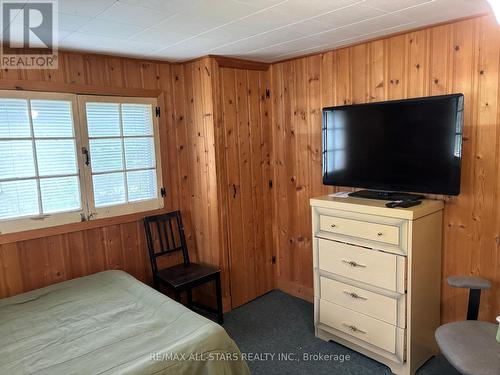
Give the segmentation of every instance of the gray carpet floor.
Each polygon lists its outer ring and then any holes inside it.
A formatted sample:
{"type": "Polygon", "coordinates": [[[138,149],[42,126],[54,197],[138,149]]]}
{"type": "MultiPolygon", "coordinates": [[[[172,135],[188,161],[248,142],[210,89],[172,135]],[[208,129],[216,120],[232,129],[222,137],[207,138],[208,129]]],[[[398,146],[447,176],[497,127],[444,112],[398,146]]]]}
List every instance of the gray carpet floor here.
{"type": "MultiPolygon", "coordinates": [[[[291,374],[335,374],[358,375],[391,374],[389,368],[365,356],[336,343],[323,341],[314,337],[313,314],[313,305],[307,302],[284,293],[277,289],[226,314],[224,327],[239,347],[242,352],[247,353],[248,358],[247,362],[253,375],[291,374]],[[332,360],[318,358],[319,360],[304,360],[304,354],[317,355],[332,355],[332,360]],[[278,353],[286,353],[285,357],[278,360],[278,353]],[[344,361],[340,361],[343,355],[344,361]],[[350,359],[346,360],[348,354],[350,359]]],[[[460,375],[441,355],[431,359],[418,371],[417,375],[460,375]]]]}

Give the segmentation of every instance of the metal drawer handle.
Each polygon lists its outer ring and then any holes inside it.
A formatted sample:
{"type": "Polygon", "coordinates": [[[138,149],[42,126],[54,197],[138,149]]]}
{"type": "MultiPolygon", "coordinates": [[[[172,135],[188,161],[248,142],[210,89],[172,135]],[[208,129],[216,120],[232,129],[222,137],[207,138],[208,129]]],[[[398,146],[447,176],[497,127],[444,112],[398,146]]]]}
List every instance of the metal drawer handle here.
{"type": "Polygon", "coordinates": [[[354,261],[351,261],[343,259],[342,262],[343,262],[353,267],[367,268],[366,267],[368,266],[360,264],[354,261]]]}
{"type": "Polygon", "coordinates": [[[341,323],[351,331],[356,333],[360,333],[365,334],[368,333],[364,331],[357,328],[356,326],[347,324],[345,323],[341,323]]]}
{"type": "Polygon", "coordinates": [[[345,294],[346,294],[355,299],[367,300],[367,298],[361,296],[353,292],[345,291],[342,292],[345,294]]]}
{"type": "Polygon", "coordinates": [[[331,228],[335,228],[337,226],[335,224],[331,224],[331,228]]]}
{"type": "Polygon", "coordinates": [[[377,234],[378,236],[382,236],[384,234],[382,232],[378,232],[377,234]]]}

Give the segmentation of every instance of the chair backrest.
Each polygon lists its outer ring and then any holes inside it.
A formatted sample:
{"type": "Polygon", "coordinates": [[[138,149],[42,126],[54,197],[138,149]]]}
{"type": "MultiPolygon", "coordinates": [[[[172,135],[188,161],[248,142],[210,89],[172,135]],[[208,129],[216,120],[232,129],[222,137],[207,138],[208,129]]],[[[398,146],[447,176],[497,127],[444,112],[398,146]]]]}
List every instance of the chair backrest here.
{"type": "Polygon", "coordinates": [[[184,228],[180,211],[174,211],[165,214],[145,217],[144,222],[148,248],[153,272],[154,273],[158,272],[157,258],[163,256],[182,250],[183,256],[184,264],[189,265],[190,261],[184,233],[184,228]]]}
{"type": "Polygon", "coordinates": [[[468,276],[449,276],[447,279],[448,284],[452,287],[459,288],[464,288],[469,289],[469,296],[467,314],[467,320],[476,320],[478,319],[480,300],[481,294],[481,290],[486,289],[486,290],[491,288],[492,284],[489,280],[476,276],[466,275],[468,276]]]}

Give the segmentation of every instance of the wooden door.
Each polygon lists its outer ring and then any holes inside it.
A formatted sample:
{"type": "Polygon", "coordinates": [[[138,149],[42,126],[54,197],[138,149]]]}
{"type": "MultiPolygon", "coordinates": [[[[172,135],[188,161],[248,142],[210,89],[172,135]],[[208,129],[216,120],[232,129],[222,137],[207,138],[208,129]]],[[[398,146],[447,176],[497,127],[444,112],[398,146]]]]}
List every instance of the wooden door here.
{"type": "Polygon", "coordinates": [[[227,216],[231,297],[233,309],[271,290],[274,284],[274,267],[272,242],[272,210],[271,191],[272,187],[270,162],[271,142],[269,99],[267,93],[269,72],[227,68],[220,68],[222,119],[225,148],[227,216]]]}

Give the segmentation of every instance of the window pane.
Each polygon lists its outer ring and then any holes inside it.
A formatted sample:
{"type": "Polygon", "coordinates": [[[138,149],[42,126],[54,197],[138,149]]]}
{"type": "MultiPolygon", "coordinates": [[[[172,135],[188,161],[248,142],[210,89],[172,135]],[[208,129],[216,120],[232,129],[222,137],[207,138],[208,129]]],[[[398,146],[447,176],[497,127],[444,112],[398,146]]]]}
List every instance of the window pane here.
{"type": "Polygon", "coordinates": [[[35,215],[39,214],[38,203],[37,186],[35,180],[24,180],[22,181],[13,181],[0,183],[0,219],[5,219],[18,217],[35,215]]]}
{"type": "Polygon", "coordinates": [[[124,140],[125,146],[126,168],[130,169],[151,168],[155,166],[155,155],[153,142],[153,138],[130,138],[124,140]]]}
{"type": "Polygon", "coordinates": [[[121,136],[120,127],[119,104],[111,103],[87,103],[86,108],[87,120],[89,137],[102,137],[121,136]]]}
{"type": "Polygon", "coordinates": [[[126,203],[125,195],[124,180],[124,173],[114,173],[110,174],[97,175],[93,176],[93,182],[95,206],[100,207],[126,203]]]}
{"type": "Polygon", "coordinates": [[[133,201],[151,199],[157,199],[156,172],[153,170],[146,170],[144,171],[139,171],[127,172],[129,201],[133,201]]]}
{"type": "Polygon", "coordinates": [[[152,122],[151,105],[137,104],[123,104],[122,107],[123,134],[126,136],[145,135],[152,135],[153,133],[152,122]]]}
{"type": "MultiPolygon", "coordinates": [[[[0,179],[20,178],[31,177],[35,177],[35,171],[32,145],[32,141],[0,141],[0,179]]],[[[0,124],[1,127],[4,124],[0,124]]]]}
{"type": "Polygon", "coordinates": [[[80,194],[78,178],[75,176],[70,177],[41,179],[40,182],[42,201],[43,213],[50,213],[79,210],[81,206],[80,199],[80,194]]]}
{"type": "Polygon", "coordinates": [[[75,144],[73,140],[37,140],[36,143],[37,154],[39,173],[40,176],[50,176],[59,175],[76,174],[78,169],[77,165],[76,156],[75,144]]]}
{"type": "Polygon", "coordinates": [[[121,139],[98,139],[90,141],[90,151],[92,168],[92,172],[97,173],[101,172],[123,170],[123,166],[122,143],[121,139]]]}
{"type": "Polygon", "coordinates": [[[0,138],[15,138],[30,137],[31,135],[29,121],[27,100],[21,99],[0,99],[0,138]]]}
{"type": "Polygon", "coordinates": [[[34,132],[35,137],[73,137],[73,122],[72,117],[71,102],[58,100],[31,100],[31,109],[34,132]]]}

